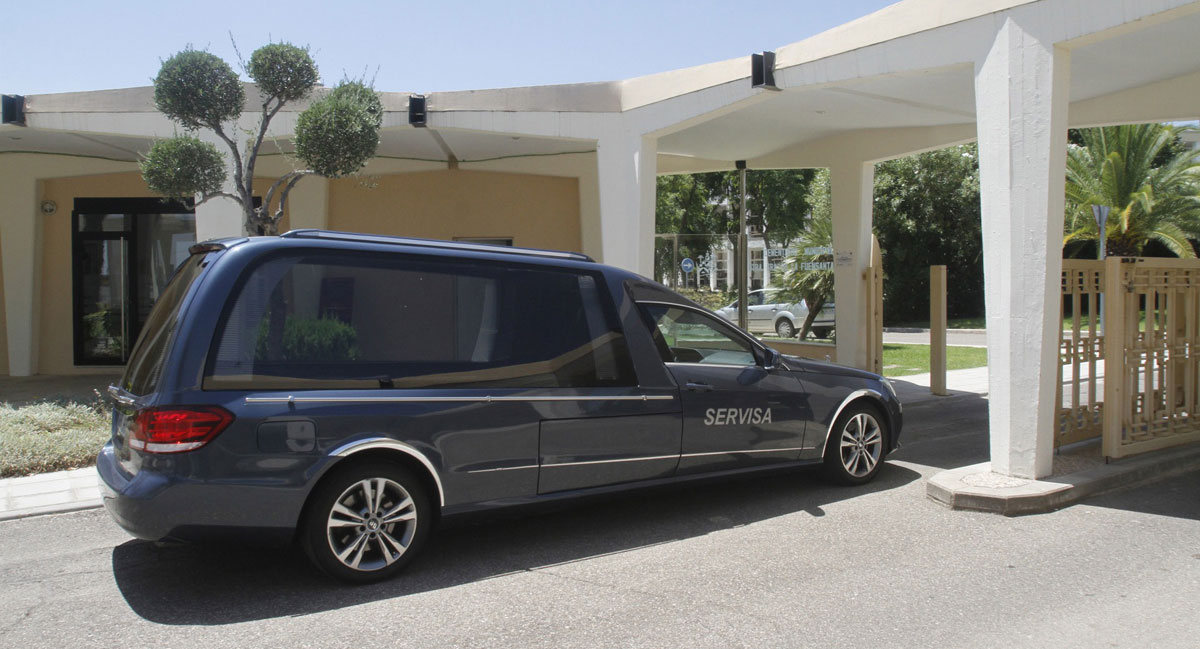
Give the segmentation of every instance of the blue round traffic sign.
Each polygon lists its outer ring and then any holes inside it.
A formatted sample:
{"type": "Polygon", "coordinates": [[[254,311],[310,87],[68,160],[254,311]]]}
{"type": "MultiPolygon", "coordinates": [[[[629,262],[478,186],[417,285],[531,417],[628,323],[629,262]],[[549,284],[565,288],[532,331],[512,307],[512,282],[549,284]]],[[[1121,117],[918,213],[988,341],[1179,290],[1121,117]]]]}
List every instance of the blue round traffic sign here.
{"type": "Polygon", "coordinates": [[[681,262],[681,268],[684,273],[690,273],[695,270],[695,265],[694,261],[690,258],[684,258],[681,262]]]}

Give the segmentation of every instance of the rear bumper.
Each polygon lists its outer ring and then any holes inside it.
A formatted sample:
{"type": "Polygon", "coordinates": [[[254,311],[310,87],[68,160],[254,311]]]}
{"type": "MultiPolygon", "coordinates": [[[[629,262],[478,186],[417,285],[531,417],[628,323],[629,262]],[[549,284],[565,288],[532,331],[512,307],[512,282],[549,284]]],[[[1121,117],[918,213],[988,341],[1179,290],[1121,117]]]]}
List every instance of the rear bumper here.
{"type": "Polygon", "coordinates": [[[282,488],[243,483],[216,484],[175,477],[145,469],[131,476],[121,468],[110,442],[102,449],[97,459],[97,467],[103,504],[116,523],[136,538],[155,541],[169,538],[188,541],[231,540],[271,546],[285,545],[292,538],[304,501],[305,491],[293,488],[282,488]]]}

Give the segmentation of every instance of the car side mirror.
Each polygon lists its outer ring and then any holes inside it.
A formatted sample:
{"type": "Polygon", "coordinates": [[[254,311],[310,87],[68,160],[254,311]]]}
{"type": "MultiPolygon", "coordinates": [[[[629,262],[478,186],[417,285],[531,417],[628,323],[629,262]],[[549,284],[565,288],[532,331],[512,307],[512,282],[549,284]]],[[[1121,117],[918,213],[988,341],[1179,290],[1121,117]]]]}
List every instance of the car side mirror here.
{"type": "Polygon", "coordinates": [[[763,360],[763,368],[768,371],[776,369],[780,365],[781,354],[777,350],[770,348],[766,348],[765,358],[763,360]]]}

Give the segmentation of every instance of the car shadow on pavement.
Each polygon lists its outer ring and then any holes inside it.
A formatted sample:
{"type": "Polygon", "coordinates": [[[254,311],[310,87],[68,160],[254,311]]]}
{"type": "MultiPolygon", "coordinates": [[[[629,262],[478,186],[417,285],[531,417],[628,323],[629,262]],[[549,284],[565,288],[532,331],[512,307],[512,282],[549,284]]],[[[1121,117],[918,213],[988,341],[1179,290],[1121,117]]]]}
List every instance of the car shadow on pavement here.
{"type": "MultiPolygon", "coordinates": [[[[807,470],[656,489],[573,505],[570,509],[517,516],[510,514],[452,522],[436,532],[422,554],[396,579],[365,586],[348,586],[332,581],[312,569],[298,550],[273,550],[187,545],[160,547],[144,541],[130,541],[113,549],[112,566],[117,586],[134,612],[150,622],[175,625],[219,625],[314,613],[452,587],[481,580],[673,542],[801,512],[813,517],[826,517],[826,505],[908,485],[921,477],[916,471],[887,463],[873,482],[856,488],[826,485],[815,471],[807,470]]],[[[829,516],[821,524],[837,524],[837,516],[829,516]]]]}

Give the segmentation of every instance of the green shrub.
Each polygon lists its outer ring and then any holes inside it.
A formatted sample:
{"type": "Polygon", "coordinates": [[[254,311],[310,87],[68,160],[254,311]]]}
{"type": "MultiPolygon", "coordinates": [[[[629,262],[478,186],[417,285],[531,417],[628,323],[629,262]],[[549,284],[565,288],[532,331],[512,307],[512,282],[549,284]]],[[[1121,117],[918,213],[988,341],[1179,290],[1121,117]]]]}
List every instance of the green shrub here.
{"type": "MultiPolygon", "coordinates": [[[[299,318],[288,314],[284,324],[281,348],[281,358],[270,360],[291,361],[350,361],[357,360],[359,352],[357,345],[357,332],[354,327],[335,318],[299,318]]],[[[260,324],[256,346],[256,360],[268,360],[269,315],[260,324]]]]}
{"type": "Polygon", "coordinates": [[[712,310],[716,310],[727,306],[736,299],[736,292],[716,291],[704,289],[678,289],[677,292],[682,295],[706,308],[712,310]]]}
{"type": "Polygon", "coordinates": [[[98,397],[95,401],[82,403],[75,401],[47,401],[20,406],[0,402],[0,477],[17,476],[82,467],[92,465],[98,452],[110,435],[110,411],[98,397]]]}

